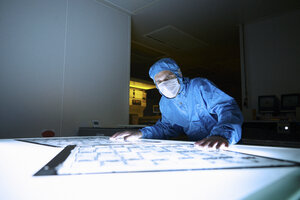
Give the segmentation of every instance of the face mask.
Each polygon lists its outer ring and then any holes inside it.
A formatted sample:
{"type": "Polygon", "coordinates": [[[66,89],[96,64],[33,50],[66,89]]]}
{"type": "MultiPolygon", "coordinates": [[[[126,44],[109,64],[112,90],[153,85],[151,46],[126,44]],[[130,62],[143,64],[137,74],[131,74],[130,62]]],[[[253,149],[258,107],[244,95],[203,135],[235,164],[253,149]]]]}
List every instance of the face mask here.
{"type": "Polygon", "coordinates": [[[172,98],[176,97],[179,91],[180,87],[180,85],[177,79],[178,78],[173,78],[175,79],[171,79],[163,82],[157,85],[158,87],[158,88],[162,94],[168,98],[172,98]]]}

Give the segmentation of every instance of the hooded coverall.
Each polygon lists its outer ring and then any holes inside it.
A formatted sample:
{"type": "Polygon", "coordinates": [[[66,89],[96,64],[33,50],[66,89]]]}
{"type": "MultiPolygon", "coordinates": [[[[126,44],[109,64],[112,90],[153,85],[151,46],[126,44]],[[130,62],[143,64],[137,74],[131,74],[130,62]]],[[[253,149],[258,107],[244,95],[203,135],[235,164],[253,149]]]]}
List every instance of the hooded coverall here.
{"type": "Polygon", "coordinates": [[[142,138],[162,139],[166,139],[179,136],[179,134],[186,134],[190,140],[197,141],[210,136],[220,136],[228,140],[229,144],[236,144],[241,138],[241,127],[243,119],[240,109],[234,99],[220,90],[210,81],[204,78],[197,78],[191,79],[183,77],[179,67],[173,59],[165,58],[158,61],[149,69],[149,74],[155,83],[154,77],[159,72],[167,70],[175,74],[180,84],[180,88],[179,92],[175,98],[168,98],[162,95],[159,104],[160,110],[162,115],[161,119],[157,121],[155,125],[139,129],[142,133],[142,138]]]}

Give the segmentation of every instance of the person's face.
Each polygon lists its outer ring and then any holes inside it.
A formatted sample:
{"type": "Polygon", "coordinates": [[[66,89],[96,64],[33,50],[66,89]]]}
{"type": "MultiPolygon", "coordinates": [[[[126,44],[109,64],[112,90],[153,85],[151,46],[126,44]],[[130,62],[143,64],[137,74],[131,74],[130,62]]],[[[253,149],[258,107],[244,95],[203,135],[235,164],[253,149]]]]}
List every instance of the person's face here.
{"type": "Polygon", "coordinates": [[[158,85],[163,82],[171,79],[177,78],[175,74],[170,71],[165,70],[167,71],[162,71],[155,75],[155,77],[154,77],[156,85],[158,85]]]}
{"type": "Polygon", "coordinates": [[[161,92],[161,94],[168,98],[175,98],[177,95],[180,89],[180,85],[178,80],[175,74],[170,71],[162,71],[157,74],[156,74],[154,78],[157,89],[161,92]]]}

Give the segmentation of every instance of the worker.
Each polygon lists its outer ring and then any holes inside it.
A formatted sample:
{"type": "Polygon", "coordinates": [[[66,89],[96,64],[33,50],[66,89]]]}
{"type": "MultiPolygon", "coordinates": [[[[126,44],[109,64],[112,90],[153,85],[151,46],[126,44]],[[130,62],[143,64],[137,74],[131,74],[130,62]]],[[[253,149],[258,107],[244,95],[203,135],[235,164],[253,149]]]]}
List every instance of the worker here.
{"type": "Polygon", "coordinates": [[[183,77],[179,67],[173,59],[169,58],[163,58],[158,61],[150,68],[149,73],[161,95],[159,106],[162,115],[161,119],[157,121],[155,125],[142,128],[143,129],[118,132],[111,136],[111,140],[120,139],[128,140],[141,138],[146,139],[169,139],[177,137],[181,134],[186,134],[190,140],[195,141],[195,146],[206,148],[210,148],[219,149],[237,143],[241,138],[241,127],[243,119],[240,109],[234,99],[219,89],[211,82],[204,78],[197,78],[191,79],[183,77]]]}

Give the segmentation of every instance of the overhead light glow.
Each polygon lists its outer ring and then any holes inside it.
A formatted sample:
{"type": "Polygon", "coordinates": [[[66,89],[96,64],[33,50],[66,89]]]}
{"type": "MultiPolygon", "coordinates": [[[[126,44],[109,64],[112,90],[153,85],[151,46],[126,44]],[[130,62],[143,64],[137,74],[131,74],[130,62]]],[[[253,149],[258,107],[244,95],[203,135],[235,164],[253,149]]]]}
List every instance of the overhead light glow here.
{"type": "Polygon", "coordinates": [[[155,88],[156,86],[153,84],[144,83],[135,81],[130,81],[130,87],[133,88],[143,89],[146,90],[155,88]]]}

